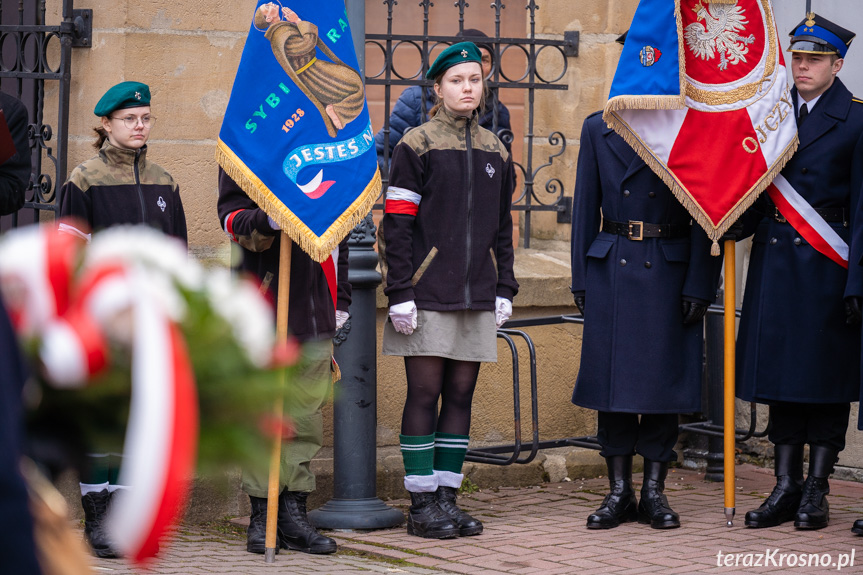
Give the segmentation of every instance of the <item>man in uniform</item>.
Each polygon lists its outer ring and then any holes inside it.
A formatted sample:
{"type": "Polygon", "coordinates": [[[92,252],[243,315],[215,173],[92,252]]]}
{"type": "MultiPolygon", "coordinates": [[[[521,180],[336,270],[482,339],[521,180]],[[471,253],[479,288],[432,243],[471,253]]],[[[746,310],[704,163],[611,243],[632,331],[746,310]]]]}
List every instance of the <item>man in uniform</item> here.
{"type": "Polygon", "coordinates": [[[738,398],[770,405],[770,440],[774,447],[776,486],[762,506],[746,514],[745,525],[755,528],[774,526],[792,520],[798,529],[818,529],[829,525],[828,478],[844,446],[851,401],[857,400],[860,386],[860,303],[863,290],[861,269],[848,270],[848,243],[851,237],[851,210],[857,205],[863,174],[863,103],[855,99],[837,76],[855,34],[811,12],[790,34],[794,84],[792,93],[799,131],[799,149],[780,174],[788,183],[774,199],[782,206],[795,205],[795,210],[779,208],[765,194],[745,218],[756,225],[737,346],[738,398]],[[803,478],[803,445],[810,445],[808,476],[803,478]]]}
{"type": "MultiPolygon", "coordinates": [[[[310,463],[323,444],[322,408],[329,390],[332,344],[331,339],[348,318],[348,310],[351,300],[351,287],[348,281],[348,247],[345,239],[339,246],[337,261],[337,294],[334,302],[322,266],[313,260],[293,242],[291,260],[288,330],[303,346],[305,366],[302,370],[300,383],[292,388],[285,412],[291,417],[295,433],[292,441],[282,444],[278,510],[278,547],[316,554],[334,553],[337,549],[335,540],[318,533],[308,521],[306,503],[309,493],[315,489],[315,477],[310,468],[310,463]]],[[[218,213],[223,229],[242,249],[241,269],[255,276],[261,283],[261,289],[268,292],[275,302],[278,291],[280,248],[280,233],[277,224],[247,196],[245,192],[220,167],[218,213]]],[[[267,461],[255,468],[243,470],[243,490],[250,496],[251,514],[247,538],[247,552],[265,553],[268,482],[267,461]]]]}
{"type": "Polygon", "coordinates": [[[669,189],[622,138],[605,124],[599,111],[585,119],[581,137],[573,211],[572,238],[572,290],[576,304],[585,318],[581,362],[572,400],[577,405],[598,411],[598,437],[607,466],[611,490],[597,511],[587,518],[588,529],[612,528],[634,519],[658,529],[680,527],[679,515],[671,509],[663,492],[669,462],[677,460],[674,450],[678,435],[678,414],[700,411],[703,334],[702,319],[709,303],[715,299],[721,259],[710,255],[710,241],[669,189]],[[638,504],[632,486],[632,463],[635,452],[644,457],[644,479],[638,504]]]}

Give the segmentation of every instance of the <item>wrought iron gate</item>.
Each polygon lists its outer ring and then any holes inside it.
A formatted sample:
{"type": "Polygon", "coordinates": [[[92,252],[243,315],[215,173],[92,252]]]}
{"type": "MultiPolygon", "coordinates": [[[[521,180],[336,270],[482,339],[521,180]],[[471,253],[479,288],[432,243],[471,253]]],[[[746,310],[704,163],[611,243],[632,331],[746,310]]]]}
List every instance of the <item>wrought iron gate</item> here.
{"type": "MultiPolygon", "coordinates": [[[[550,178],[540,185],[540,172],[565,152],[566,140],[562,133],[555,131],[548,136],[548,142],[556,151],[537,167],[535,157],[534,100],[537,90],[567,90],[569,85],[558,83],[566,73],[568,65],[567,56],[577,56],[578,33],[569,33],[562,39],[537,38],[535,31],[535,17],[540,4],[534,0],[527,0],[523,8],[528,12],[530,34],[527,38],[501,37],[501,15],[506,6],[501,0],[493,0],[490,6],[494,11],[495,32],[487,38],[430,35],[429,24],[435,3],[430,0],[422,0],[418,3],[423,12],[423,31],[421,35],[396,33],[394,21],[401,26],[411,22],[404,14],[399,15],[398,0],[382,0],[387,7],[387,30],[386,34],[370,33],[366,24],[366,54],[378,49],[383,57],[384,63],[380,70],[372,71],[366,65],[366,85],[381,85],[385,87],[384,105],[385,121],[384,169],[388,167],[389,118],[392,108],[391,95],[393,86],[431,86],[432,82],[424,78],[430,64],[429,56],[437,47],[465,40],[482,41],[492,45],[494,50],[494,67],[488,83],[492,105],[497,106],[499,89],[517,89],[526,90],[524,147],[522,157],[516,161],[518,188],[513,200],[513,211],[524,211],[523,246],[529,247],[531,213],[537,211],[558,212],[558,222],[566,223],[571,221],[571,198],[564,197],[564,184],[557,178],[550,178]],[[546,50],[552,50],[562,58],[561,71],[556,78],[543,78],[537,70],[538,57],[546,50]],[[394,56],[398,50],[417,50],[421,61],[420,68],[408,74],[395,69],[394,56]],[[503,58],[511,50],[523,53],[526,63],[524,71],[519,73],[504,69],[503,58]]],[[[461,33],[465,28],[465,14],[470,5],[467,0],[455,0],[452,5],[458,9],[458,29],[461,33]]],[[[512,139],[513,134],[504,132],[497,134],[503,139],[512,139]]],[[[385,169],[382,174],[386,190],[388,175],[385,169]]],[[[383,203],[375,205],[376,210],[383,209],[383,203]]],[[[494,115],[495,131],[497,127],[497,114],[494,115]]],[[[445,16],[439,7],[437,16],[445,16]]]]}
{"type": "Polygon", "coordinates": [[[73,10],[73,0],[62,0],[62,18],[58,25],[46,25],[47,0],[1,0],[0,5],[0,89],[23,100],[29,114],[29,140],[33,168],[24,206],[17,214],[4,218],[0,225],[4,229],[55,217],[58,207],[56,200],[57,187],[63,183],[67,172],[67,153],[72,47],[89,47],[91,42],[92,10],[73,10]],[[53,83],[56,87],[57,103],[46,106],[46,93],[54,92],[53,83]],[[50,117],[46,118],[46,107],[50,117]]]}

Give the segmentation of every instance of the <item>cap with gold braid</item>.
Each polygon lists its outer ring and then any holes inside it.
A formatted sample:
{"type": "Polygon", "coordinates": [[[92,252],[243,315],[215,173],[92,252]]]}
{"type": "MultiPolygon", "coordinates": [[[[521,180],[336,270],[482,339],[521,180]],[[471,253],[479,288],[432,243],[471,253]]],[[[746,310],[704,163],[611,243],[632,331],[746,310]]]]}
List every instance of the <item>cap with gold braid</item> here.
{"type": "Polygon", "coordinates": [[[789,51],[794,52],[829,54],[837,54],[840,58],[844,58],[856,34],[814,13],[810,12],[790,33],[791,39],[789,51]]]}

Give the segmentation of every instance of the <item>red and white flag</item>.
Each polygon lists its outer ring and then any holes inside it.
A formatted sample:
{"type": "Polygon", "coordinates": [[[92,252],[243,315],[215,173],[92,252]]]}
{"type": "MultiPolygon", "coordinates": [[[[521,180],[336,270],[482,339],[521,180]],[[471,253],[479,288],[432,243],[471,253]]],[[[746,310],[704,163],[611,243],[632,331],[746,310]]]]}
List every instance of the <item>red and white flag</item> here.
{"type": "Polygon", "coordinates": [[[796,150],[798,140],[793,105],[771,3],[766,0],[641,0],[629,31],[604,114],[605,121],[624,138],[669,187],[714,242],[712,253],[719,255],[717,240],[769,185],[796,150]]]}

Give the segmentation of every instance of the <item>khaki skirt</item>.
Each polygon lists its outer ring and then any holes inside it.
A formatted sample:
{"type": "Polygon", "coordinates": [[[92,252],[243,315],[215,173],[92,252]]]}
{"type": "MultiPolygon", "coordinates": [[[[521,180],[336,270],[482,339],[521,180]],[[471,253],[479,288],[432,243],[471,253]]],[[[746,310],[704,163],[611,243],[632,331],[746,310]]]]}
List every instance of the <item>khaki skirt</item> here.
{"type": "Polygon", "coordinates": [[[426,310],[418,310],[417,327],[411,335],[407,336],[396,331],[389,319],[385,322],[383,337],[383,354],[397,356],[437,356],[462,361],[497,362],[497,349],[495,317],[493,311],[456,311],[442,312],[426,310]]]}

